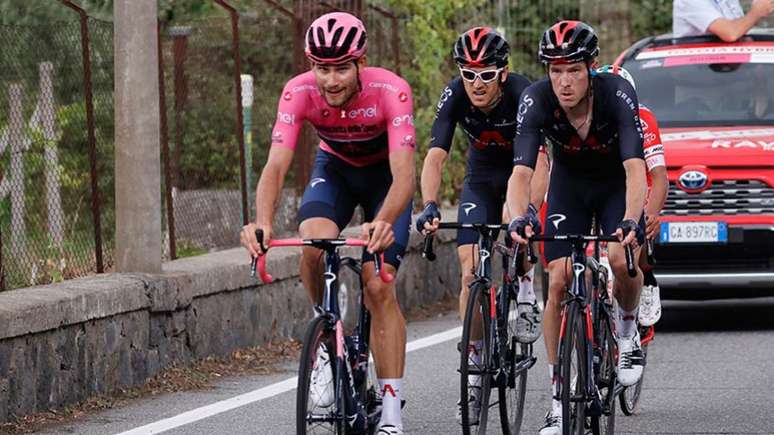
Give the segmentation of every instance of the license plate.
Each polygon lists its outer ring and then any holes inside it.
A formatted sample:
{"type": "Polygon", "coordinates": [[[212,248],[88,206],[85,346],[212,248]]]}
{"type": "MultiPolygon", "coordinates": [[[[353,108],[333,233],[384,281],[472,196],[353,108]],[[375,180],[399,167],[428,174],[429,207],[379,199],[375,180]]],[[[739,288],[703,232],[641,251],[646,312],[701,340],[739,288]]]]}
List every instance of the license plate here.
{"type": "Polygon", "coordinates": [[[728,239],[727,223],[723,222],[668,222],[661,224],[660,233],[660,239],[661,243],[726,243],[728,239]]]}

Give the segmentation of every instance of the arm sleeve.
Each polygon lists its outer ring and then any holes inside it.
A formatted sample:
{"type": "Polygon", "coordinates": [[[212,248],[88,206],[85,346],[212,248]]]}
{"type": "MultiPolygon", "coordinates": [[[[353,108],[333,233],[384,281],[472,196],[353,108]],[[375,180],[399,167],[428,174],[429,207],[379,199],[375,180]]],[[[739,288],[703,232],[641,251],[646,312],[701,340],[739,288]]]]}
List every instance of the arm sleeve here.
{"type": "Polygon", "coordinates": [[[677,37],[684,35],[681,30],[687,27],[698,29],[701,33],[706,33],[709,26],[712,22],[719,18],[723,18],[722,13],[710,2],[706,0],[675,0],[673,10],[673,18],[675,25],[675,33],[682,33],[674,35],[677,37]]]}
{"type": "Polygon", "coordinates": [[[303,108],[310,106],[308,95],[313,90],[299,83],[295,78],[286,84],[283,90],[279,101],[276,120],[272,131],[271,142],[272,146],[281,146],[295,149],[300,129],[305,117],[303,108]]]}
{"type": "Polygon", "coordinates": [[[413,100],[411,88],[405,80],[400,79],[395,82],[398,92],[383,92],[382,97],[385,107],[389,148],[389,152],[400,150],[409,150],[414,151],[416,146],[415,128],[413,118],[413,100]]]}
{"type": "Polygon", "coordinates": [[[610,96],[609,107],[616,115],[615,121],[618,126],[620,158],[622,162],[634,158],[643,159],[643,137],[642,128],[639,117],[639,106],[636,94],[632,86],[623,78],[615,76],[615,88],[610,96]]]}
{"type": "Polygon", "coordinates": [[[456,101],[459,97],[459,93],[465,91],[456,88],[452,82],[445,87],[439,98],[436,108],[436,115],[431,130],[431,135],[430,148],[437,147],[449,152],[457,122],[455,114],[456,101]]]}
{"type": "Polygon", "coordinates": [[[647,109],[640,108],[640,121],[642,126],[644,139],[643,138],[644,157],[646,162],[647,168],[649,172],[655,168],[661,166],[665,166],[664,149],[660,136],[657,120],[651,111],[647,109]]]}
{"type": "Polygon", "coordinates": [[[514,154],[513,165],[520,165],[527,166],[534,169],[536,164],[538,153],[543,142],[541,130],[543,128],[544,116],[546,109],[542,100],[538,95],[534,86],[530,86],[522,92],[517,114],[517,127],[513,150],[514,154]]]}

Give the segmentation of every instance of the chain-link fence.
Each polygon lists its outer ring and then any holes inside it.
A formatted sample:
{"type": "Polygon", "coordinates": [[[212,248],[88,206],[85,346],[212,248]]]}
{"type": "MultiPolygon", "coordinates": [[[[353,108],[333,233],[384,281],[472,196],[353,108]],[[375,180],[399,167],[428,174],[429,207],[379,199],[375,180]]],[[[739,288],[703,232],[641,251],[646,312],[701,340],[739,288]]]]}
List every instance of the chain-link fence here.
{"type": "MultiPolygon", "coordinates": [[[[112,176],[95,178],[99,172],[112,172],[113,111],[112,96],[112,24],[88,19],[86,25],[90,27],[94,101],[93,122],[95,152],[90,154],[84,80],[81,24],[75,16],[73,21],[59,22],[41,27],[0,26],[0,45],[4,54],[0,59],[0,187],[0,227],[2,288],[24,287],[83,275],[97,270],[96,241],[101,239],[104,253],[102,267],[112,265],[112,240],[95,231],[94,216],[100,216],[92,195],[92,180],[98,180],[102,205],[110,208],[112,193],[112,176]]],[[[112,213],[102,213],[102,228],[112,228],[112,213]]]]}

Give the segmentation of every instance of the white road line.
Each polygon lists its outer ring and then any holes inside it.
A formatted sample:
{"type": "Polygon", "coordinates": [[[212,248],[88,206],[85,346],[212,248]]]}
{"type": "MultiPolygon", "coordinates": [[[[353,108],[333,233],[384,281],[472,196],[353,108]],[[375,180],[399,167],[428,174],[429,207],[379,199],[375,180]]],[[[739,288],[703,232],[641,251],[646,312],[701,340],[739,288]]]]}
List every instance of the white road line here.
{"type": "MultiPolygon", "coordinates": [[[[123,432],[117,435],[148,435],[160,433],[201,420],[237,408],[275,396],[295,389],[297,384],[297,376],[277,383],[237,396],[192,410],[184,413],[123,432]]],[[[462,327],[458,327],[407,343],[406,353],[432,346],[461,337],[462,327]]]]}

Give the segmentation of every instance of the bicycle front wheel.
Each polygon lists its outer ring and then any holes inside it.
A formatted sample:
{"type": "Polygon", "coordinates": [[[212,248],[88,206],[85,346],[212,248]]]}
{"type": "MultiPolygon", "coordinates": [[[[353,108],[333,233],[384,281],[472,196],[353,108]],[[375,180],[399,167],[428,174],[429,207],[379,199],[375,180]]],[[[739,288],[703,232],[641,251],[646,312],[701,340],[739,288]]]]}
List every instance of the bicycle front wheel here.
{"type": "Polygon", "coordinates": [[[591,426],[593,435],[613,435],[615,431],[615,409],[616,405],[615,394],[616,377],[615,370],[617,354],[617,345],[612,332],[612,320],[608,316],[607,312],[600,310],[599,314],[600,318],[598,322],[597,341],[599,347],[595,351],[595,364],[600,365],[595,381],[601,400],[602,409],[600,415],[591,416],[591,426]]]}
{"type": "Polygon", "coordinates": [[[515,295],[512,289],[507,286],[503,288],[511,292],[514,297],[504,298],[506,306],[501,308],[501,317],[500,322],[506,322],[506,335],[499,338],[506,343],[506,360],[507,367],[502,368],[506,376],[505,382],[501,382],[498,386],[498,397],[501,425],[503,435],[518,435],[522,424],[524,408],[528,370],[526,368],[516,371],[516,365],[520,362],[529,357],[529,345],[520,343],[516,339],[516,321],[518,317],[515,295]]]}
{"type": "Polygon", "coordinates": [[[586,405],[585,388],[587,380],[587,370],[585,331],[584,325],[585,321],[585,315],[579,303],[572,301],[566,306],[563,321],[565,329],[562,333],[560,343],[559,380],[561,389],[562,417],[562,435],[585,435],[585,409],[586,405]]]}
{"type": "Polygon", "coordinates": [[[460,346],[460,416],[463,435],[478,434],[486,434],[491,383],[491,377],[488,371],[491,358],[491,345],[489,337],[490,320],[489,301],[484,287],[474,284],[470,289],[460,346]],[[470,352],[478,355],[469,357],[470,352]],[[475,342],[481,342],[478,347],[475,342]]]}
{"type": "Polygon", "coordinates": [[[300,360],[297,390],[296,417],[297,435],[318,434],[330,434],[343,435],[345,431],[343,395],[336,392],[342,390],[336,387],[340,382],[336,372],[336,347],[335,330],[326,317],[318,316],[310,322],[305,338],[300,360]]]}

